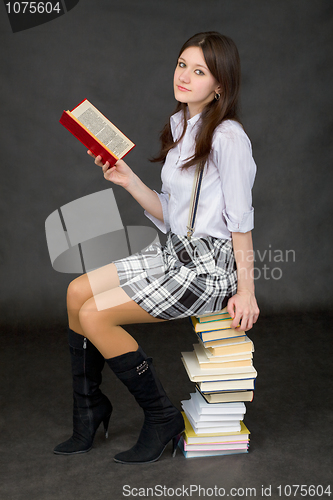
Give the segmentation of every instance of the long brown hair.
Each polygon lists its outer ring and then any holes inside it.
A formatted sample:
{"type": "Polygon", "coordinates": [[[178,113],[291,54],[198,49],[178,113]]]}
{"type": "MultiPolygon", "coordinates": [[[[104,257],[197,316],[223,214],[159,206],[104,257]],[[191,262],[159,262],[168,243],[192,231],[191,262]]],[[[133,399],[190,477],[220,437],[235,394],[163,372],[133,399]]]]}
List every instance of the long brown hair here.
{"type": "MultiPolygon", "coordinates": [[[[190,47],[199,47],[202,49],[204,58],[208,68],[219,84],[221,91],[221,96],[219,100],[214,99],[206,105],[201,115],[201,125],[196,137],[196,145],[194,155],[188,159],[182,168],[186,168],[198,164],[204,165],[208,159],[211,150],[213,135],[216,127],[225,120],[230,119],[240,122],[238,115],[238,103],[240,88],[240,78],[241,74],[239,53],[235,44],[229,37],[224,36],[217,32],[203,32],[195,35],[185,42],[180,51],[178,59],[185,50],[190,47]]],[[[168,152],[180,142],[185,133],[187,125],[187,104],[178,102],[175,112],[183,111],[183,119],[184,127],[180,138],[176,141],[173,140],[169,119],[160,135],[161,147],[160,153],[157,157],[152,159],[153,162],[164,162],[168,152]]]]}

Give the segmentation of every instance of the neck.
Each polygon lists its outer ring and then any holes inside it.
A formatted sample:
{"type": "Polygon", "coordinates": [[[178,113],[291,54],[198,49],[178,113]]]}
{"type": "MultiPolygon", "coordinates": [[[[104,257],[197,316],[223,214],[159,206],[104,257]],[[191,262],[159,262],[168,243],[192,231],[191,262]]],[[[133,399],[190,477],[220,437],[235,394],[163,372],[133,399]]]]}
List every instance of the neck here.
{"type": "Polygon", "coordinates": [[[188,105],[189,119],[193,118],[195,116],[200,113],[201,113],[202,109],[198,108],[200,107],[188,105]]]}

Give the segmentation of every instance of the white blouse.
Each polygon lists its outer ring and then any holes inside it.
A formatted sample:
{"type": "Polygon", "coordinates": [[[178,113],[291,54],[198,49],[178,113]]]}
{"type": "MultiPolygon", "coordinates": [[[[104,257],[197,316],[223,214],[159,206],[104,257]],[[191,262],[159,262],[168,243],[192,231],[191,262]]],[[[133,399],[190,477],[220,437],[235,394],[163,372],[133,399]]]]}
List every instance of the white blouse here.
{"type": "MultiPolygon", "coordinates": [[[[247,232],[254,228],[254,210],[252,206],[252,196],[251,192],[256,172],[256,165],[253,159],[250,140],[239,123],[232,120],[227,120],[217,127],[214,133],[211,154],[205,166],[201,188],[197,215],[193,237],[200,237],[211,236],[230,240],[232,232],[247,232]]],[[[186,235],[190,203],[195,170],[195,166],[182,171],[180,167],[190,157],[194,154],[195,144],[195,138],[199,125],[200,113],[188,120],[186,132],[181,142],[168,153],[161,172],[162,182],[162,191],[158,195],[162,205],[164,221],[162,222],[147,212],[144,213],[164,234],[170,230],[175,234],[186,235]]],[[[183,129],[183,114],[182,110],[171,117],[171,128],[174,140],[180,137],[183,129]]]]}

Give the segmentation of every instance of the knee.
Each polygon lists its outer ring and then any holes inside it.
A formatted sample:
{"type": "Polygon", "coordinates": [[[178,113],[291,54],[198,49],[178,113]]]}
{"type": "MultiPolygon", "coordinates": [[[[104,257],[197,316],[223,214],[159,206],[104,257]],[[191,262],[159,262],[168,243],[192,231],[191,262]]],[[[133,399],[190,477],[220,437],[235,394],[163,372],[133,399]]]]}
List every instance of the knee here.
{"type": "Polygon", "coordinates": [[[98,332],[99,326],[99,318],[94,299],[89,299],[82,305],[79,311],[79,321],[82,328],[88,337],[92,334],[97,330],[98,332]]]}
{"type": "Polygon", "coordinates": [[[85,300],[85,296],[84,292],[80,283],[80,278],[77,278],[71,282],[68,287],[67,292],[67,305],[69,309],[75,309],[79,308],[83,304],[85,300]]]}

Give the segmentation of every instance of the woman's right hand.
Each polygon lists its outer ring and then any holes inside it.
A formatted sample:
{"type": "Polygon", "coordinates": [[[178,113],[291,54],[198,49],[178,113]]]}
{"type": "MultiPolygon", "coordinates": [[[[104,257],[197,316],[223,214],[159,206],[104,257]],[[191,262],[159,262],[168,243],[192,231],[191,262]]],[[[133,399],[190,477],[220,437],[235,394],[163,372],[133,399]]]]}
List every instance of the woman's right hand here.
{"type": "Polygon", "coordinates": [[[134,181],[134,174],[130,167],[122,160],[119,160],[111,167],[109,162],[105,162],[103,165],[102,157],[100,155],[96,157],[89,149],[87,153],[95,159],[95,164],[102,168],[104,174],[104,178],[109,181],[126,189],[128,189],[129,185],[134,181]]]}
{"type": "Polygon", "coordinates": [[[146,186],[140,179],[123,160],[118,160],[112,168],[109,162],[103,163],[101,156],[96,157],[91,151],[87,151],[89,155],[95,158],[95,164],[102,168],[105,179],[110,181],[125,188],[142,207],[159,220],[163,221],[163,211],[160,199],[157,193],[146,186]]]}

